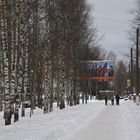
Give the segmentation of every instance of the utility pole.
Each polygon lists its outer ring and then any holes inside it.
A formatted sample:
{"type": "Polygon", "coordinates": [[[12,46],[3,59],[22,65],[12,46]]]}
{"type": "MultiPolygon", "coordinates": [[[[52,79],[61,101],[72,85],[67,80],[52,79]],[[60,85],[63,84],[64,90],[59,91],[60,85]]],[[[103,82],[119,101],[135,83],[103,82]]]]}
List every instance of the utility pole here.
{"type": "Polygon", "coordinates": [[[131,47],[131,65],[130,69],[131,73],[131,90],[133,96],[133,49],[131,47]]]}
{"type": "Polygon", "coordinates": [[[139,95],[139,28],[137,28],[136,37],[136,94],[139,95]]]}

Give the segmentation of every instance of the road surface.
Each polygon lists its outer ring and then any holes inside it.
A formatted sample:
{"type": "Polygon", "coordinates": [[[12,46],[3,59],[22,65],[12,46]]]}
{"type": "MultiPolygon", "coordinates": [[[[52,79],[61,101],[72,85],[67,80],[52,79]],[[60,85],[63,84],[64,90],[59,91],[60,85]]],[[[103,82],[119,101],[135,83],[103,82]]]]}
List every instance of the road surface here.
{"type": "Polygon", "coordinates": [[[126,106],[128,105],[126,104],[125,103],[118,106],[114,105],[114,106],[109,105],[99,114],[94,118],[87,124],[73,132],[68,139],[71,140],[132,140],[132,139],[136,140],[140,139],[136,137],[135,133],[136,128],[135,124],[133,120],[133,116],[129,111],[126,106]]]}

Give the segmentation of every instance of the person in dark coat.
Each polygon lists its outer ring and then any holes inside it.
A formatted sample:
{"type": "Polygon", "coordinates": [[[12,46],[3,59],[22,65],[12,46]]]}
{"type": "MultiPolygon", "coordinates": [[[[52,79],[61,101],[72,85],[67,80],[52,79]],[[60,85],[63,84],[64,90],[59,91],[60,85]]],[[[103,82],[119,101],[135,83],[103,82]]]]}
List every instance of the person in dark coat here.
{"type": "Polygon", "coordinates": [[[114,95],[111,95],[111,105],[114,105],[114,95]]]}
{"type": "Polygon", "coordinates": [[[117,94],[115,98],[116,98],[116,105],[119,105],[120,96],[117,94]]]}
{"type": "Polygon", "coordinates": [[[107,105],[107,100],[108,102],[107,96],[106,94],[105,97],[105,105],[107,105]]]}

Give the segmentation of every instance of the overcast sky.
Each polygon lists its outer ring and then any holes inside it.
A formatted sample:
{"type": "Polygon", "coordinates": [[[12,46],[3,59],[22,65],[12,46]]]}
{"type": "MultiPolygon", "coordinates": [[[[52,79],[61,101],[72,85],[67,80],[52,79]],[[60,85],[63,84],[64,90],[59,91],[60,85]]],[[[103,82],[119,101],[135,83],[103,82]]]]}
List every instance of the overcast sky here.
{"type": "Polygon", "coordinates": [[[94,11],[93,13],[95,17],[98,33],[99,36],[105,35],[102,41],[99,43],[107,50],[111,50],[115,52],[118,58],[123,59],[125,59],[126,62],[127,60],[128,59],[123,57],[124,53],[129,53],[129,52],[131,45],[128,39],[128,35],[127,31],[129,30],[129,22],[132,17],[131,16],[129,13],[130,9],[134,8],[135,4],[135,0],[87,0],[94,9],[94,11]]]}

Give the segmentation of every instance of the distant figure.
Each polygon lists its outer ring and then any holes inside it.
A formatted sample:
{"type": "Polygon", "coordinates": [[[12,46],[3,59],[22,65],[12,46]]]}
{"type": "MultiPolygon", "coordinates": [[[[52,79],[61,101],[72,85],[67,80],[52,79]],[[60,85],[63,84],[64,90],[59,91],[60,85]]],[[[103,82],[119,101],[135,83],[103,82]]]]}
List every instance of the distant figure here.
{"type": "Polygon", "coordinates": [[[140,101],[139,95],[136,95],[136,105],[139,105],[140,101]]]}
{"type": "Polygon", "coordinates": [[[111,105],[114,105],[114,95],[111,95],[111,105]]]}
{"type": "Polygon", "coordinates": [[[137,96],[133,95],[133,101],[136,102],[136,97],[137,96]]]}
{"type": "Polygon", "coordinates": [[[120,96],[117,94],[115,98],[116,98],[116,105],[119,105],[120,96]]]}
{"type": "Polygon", "coordinates": [[[107,105],[107,100],[108,102],[107,96],[106,94],[105,99],[105,105],[107,105]]]}

